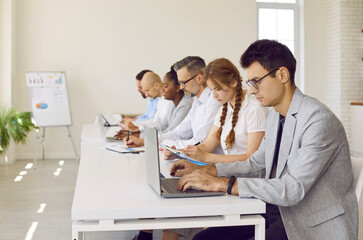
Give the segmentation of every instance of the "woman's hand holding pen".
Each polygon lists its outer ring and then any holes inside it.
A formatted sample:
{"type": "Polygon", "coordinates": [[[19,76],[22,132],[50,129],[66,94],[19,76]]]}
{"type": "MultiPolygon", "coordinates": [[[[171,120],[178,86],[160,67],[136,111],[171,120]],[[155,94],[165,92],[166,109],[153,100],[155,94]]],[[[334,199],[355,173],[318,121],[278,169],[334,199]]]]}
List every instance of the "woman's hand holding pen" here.
{"type": "Polygon", "coordinates": [[[200,161],[205,162],[206,154],[206,153],[197,146],[193,145],[190,145],[185,148],[186,149],[181,150],[190,157],[196,160],[200,161]]]}
{"type": "Polygon", "coordinates": [[[132,148],[133,147],[139,147],[144,146],[144,139],[141,139],[134,136],[130,136],[129,134],[129,137],[126,137],[123,139],[125,143],[126,146],[127,144],[127,146],[132,148]]]}

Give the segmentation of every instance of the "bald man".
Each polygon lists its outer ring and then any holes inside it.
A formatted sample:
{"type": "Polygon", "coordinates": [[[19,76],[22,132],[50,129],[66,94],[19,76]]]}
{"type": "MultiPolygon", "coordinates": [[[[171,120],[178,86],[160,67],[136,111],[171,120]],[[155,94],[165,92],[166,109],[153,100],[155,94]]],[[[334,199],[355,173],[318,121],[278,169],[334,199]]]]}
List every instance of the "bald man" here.
{"type": "MultiPolygon", "coordinates": [[[[140,84],[145,97],[149,97],[149,99],[154,102],[153,103],[155,107],[155,112],[154,116],[150,119],[146,119],[133,121],[133,119],[124,119],[124,123],[125,129],[135,132],[139,130],[139,127],[143,125],[148,121],[150,121],[155,118],[160,110],[164,104],[165,100],[162,98],[163,92],[163,84],[161,78],[156,73],[152,72],[146,72],[143,76],[140,84]]],[[[115,138],[120,139],[121,139],[125,136],[124,132],[120,131],[119,133],[115,135],[115,138]]]]}
{"type": "Polygon", "coordinates": [[[155,100],[156,99],[162,97],[163,93],[163,84],[160,77],[155,73],[153,72],[147,72],[144,76],[141,81],[141,86],[144,93],[146,97],[149,97],[155,100]]]}

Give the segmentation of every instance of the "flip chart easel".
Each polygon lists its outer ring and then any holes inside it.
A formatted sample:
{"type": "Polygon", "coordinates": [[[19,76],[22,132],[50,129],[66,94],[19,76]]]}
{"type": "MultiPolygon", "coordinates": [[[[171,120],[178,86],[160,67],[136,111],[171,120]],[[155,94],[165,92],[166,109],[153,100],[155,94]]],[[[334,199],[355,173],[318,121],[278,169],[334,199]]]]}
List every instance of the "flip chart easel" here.
{"type": "MultiPolygon", "coordinates": [[[[71,141],[75,155],[79,161],[79,158],[74,143],[70,127],[72,123],[67,91],[66,78],[65,72],[26,72],[26,80],[29,91],[32,114],[33,119],[38,127],[44,129],[42,134],[37,130],[37,138],[41,140],[42,144],[42,158],[44,161],[45,155],[45,127],[66,127],[68,131],[68,136],[71,141]]],[[[34,160],[36,164],[36,156],[34,160]]]]}

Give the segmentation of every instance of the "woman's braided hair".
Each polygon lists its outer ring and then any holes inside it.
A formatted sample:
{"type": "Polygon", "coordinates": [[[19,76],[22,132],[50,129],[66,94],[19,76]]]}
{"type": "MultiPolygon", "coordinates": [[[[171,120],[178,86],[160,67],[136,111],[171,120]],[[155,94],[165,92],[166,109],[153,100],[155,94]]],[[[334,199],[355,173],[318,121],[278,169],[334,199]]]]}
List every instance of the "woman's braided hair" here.
{"type": "MultiPolygon", "coordinates": [[[[219,58],[209,63],[206,69],[204,76],[205,80],[210,80],[214,84],[217,89],[223,89],[220,85],[225,85],[231,88],[235,82],[237,83],[234,89],[236,95],[235,104],[233,112],[232,123],[232,128],[227,136],[225,142],[228,150],[231,148],[235,141],[235,133],[234,129],[237,123],[238,119],[238,115],[241,108],[242,102],[244,98],[244,93],[242,89],[242,78],[237,68],[232,62],[227,59],[223,58],[219,58]]],[[[220,119],[220,126],[217,133],[217,138],[220,139],[223,125],[224,125],[228,107],[228,102],[223,105],[222,113],[220,119]]]]}

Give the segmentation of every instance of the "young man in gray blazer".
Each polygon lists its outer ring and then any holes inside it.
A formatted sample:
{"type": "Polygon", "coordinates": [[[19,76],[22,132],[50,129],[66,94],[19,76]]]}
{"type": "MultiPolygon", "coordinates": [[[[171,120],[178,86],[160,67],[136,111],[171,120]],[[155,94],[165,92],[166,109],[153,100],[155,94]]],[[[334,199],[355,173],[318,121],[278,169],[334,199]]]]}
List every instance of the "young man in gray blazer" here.
{"type": "MultiPolygon", "coordinates": [[[[260,199],[267,203],[266,217],[266,239],[320,240],[343,239],[352,240],[358,238],[358,208],[353,186],[352,168],[348,143],[344,128],[338,118],[325,106],[317,100],[305,95],[295,86],[294,79],[296,61],[293,55],[285,45],[271,40],[258,40],[251,45],[241,57],[241,66],[247,70],[248,79],[247,83],[250,87],[250,93],[255,95],[262,105],[273,107],[267,120],[265,136],[258,150],[246,161],[201,167],[182,160],[173,164],[171,169],[171,173],[181,177],[178,187],[181,191],[193,186],[209,191],[223,191],[242,197],[252,197],[260,199]]],[[[253,238],[254,228],[249,226],[235,227],[209,228],[197,234],[194,240],[207,239],[248,239],[253,238]]]]}

